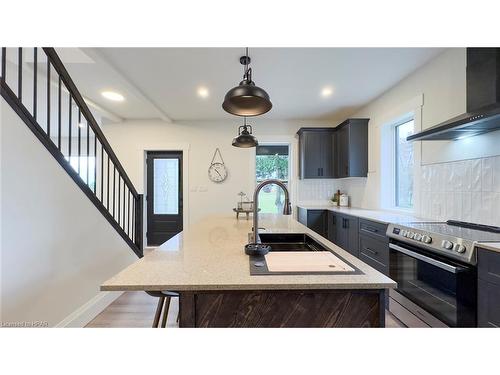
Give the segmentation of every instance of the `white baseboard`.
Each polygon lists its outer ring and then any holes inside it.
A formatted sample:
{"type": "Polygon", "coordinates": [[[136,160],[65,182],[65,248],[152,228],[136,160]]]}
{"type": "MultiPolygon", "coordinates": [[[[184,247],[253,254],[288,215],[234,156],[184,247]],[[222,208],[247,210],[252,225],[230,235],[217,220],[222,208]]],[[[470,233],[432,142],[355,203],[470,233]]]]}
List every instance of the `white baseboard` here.
{"type": "Polygon", "coordinates": [[[76,328],[82,328],[96,317],[101,312],[114,301],[124,293],[122,292],[100,292],[100,293],[72,313],[56,325],[57,328],[67,327],[76,328]]]}

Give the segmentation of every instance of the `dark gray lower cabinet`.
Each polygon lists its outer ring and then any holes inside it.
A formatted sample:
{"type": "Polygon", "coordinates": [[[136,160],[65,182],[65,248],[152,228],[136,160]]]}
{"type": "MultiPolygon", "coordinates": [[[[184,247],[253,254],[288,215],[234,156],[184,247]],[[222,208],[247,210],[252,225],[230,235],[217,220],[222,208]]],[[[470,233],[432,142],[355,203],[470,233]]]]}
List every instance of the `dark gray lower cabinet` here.
{"type": "Polygon", "coordinates": [[[312,230],[317,233],[326,238],[328,235],[328,226],[327,222],[328,218],[328,210],[311,210],[298,207],[298,221],[312,230]]]}
{"type": "Polygon", "coordinates": [[[359,240],[358,223],[358,218],[330,211],[328,218],[328,239],[343,249],[355,256],[358,257],[358,244],[359,240]]]}
{"type": "Polygon", "coordinates": [[[300,222],[348,252],[384,274],[389,275],[389,241],[386,235],[387,224],[380,223],[328,210],[311,210],[298,207],[298,217],[300,222]]]}
{"type": "Polygon", "coordinates": [[[389,275],[389,241],[387,235],[386,237],[387,224],[379,223],[364,219],[360,219],[359,224],[359,258],[363,261],[384,274],[389,275]]]}
{"type": "Polygon", "coordinates": [[[479,278],[478,283],[478,326],[487,328],[489,327],[500,328],[500,285],[487,282],[479,278]]]}
{"type": "Polygon", "coordinates": [[[387,275],[389,274],[389,251],[388,242],[376,239],[372,237],[364,235],[360,235],[359,239],[360,243],[359,248],[359,258],[363,261],[379,271],[387,275]]]}
{"type": "Polygon", "coordinates": [[[481,249],[478,249],[478,327],[500,327],[500,253],[481,249]]]}

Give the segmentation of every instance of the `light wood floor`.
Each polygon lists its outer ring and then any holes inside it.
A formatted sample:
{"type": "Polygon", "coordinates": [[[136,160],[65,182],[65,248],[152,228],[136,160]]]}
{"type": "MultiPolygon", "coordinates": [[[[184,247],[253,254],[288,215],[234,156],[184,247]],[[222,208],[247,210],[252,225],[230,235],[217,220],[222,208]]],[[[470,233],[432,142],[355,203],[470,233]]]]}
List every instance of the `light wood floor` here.
{"type": "MultiPolygon", "coordinates": [[[[110,305],[87,325],[87,327],[129,328],[136,327],[151,327],[157,305],[158,299],[143,292],[126,292],[110,305]]],[[[167,323],[167,328],[178,328],[176,320],[178,311],[178,298],[172,298],[167,323]]],[[[405,326],[386,311],[386,327],[391,328],[398,328],[405,326]]]]}

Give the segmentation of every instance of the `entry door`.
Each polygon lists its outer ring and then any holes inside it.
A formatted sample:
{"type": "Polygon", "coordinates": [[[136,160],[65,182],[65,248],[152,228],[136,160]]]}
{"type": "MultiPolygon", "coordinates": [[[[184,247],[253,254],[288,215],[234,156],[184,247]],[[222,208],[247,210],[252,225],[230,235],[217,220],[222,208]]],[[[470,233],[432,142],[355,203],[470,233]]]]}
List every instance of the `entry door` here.
{"type": "Polygon", "coordinates": [[[183,216],[182,179],[182,152],[175,152],[156,151],[152,152],[147,152],[147,246],[157,246],[162,244],[175,235],[182,231],[183,227],[183,216]]]}

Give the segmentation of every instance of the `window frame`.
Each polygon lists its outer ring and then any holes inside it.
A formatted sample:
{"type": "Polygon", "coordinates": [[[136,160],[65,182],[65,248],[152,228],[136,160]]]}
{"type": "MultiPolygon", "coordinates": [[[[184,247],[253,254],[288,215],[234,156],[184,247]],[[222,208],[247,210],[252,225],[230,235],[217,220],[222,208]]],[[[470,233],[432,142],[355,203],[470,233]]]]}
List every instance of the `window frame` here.
{"type": "MultiPolygon", "coordinates": [[[[291,201],[294,194],[292,190],[293,178],[292,172],[293,154],[292,146],[291,142],[283,141],[265,141],[263,142],[259,141],[259,146],[286,146],[288,150],[288,180],[279,180],[286,184],[289,191],[291,201]]],[[[253,155],[253,162],[252,160],[253,168],[253,177],[252,175],[253,184],[255,187],[262,181],[258,181],[257,176],[257,146],[253,155]]]]}
{"type": "MultiPolygon", "coordinates": [[[[410,122],[414,122],[413,123],[414,132],[416,126],[415,122],[415,118],[414,114],[410,114],[412,115],[408,115],[394,123],[392,127],[393,147],[393,161],[392,166],[393,172],[392,187],[393,191],[392,198],[392,204],[394,209],[396,210],[408,212],[413,212],[415,208],[415,191],[413,191],[413,198],[411,207],[403,206],[399,206],[399,182],[398,178],[399,174],[398,172],[399,168],[398,167],[399,161],[398,154],[399,150],[398,133],[398,128],[410,122]]],[[[415,188],[415,174],[413,170],[413,184],[415,188]]],[[[416,160],[415,159],[415,154],[414,152],[413,163],[413,168],[414,169],[416,160]]]]}

